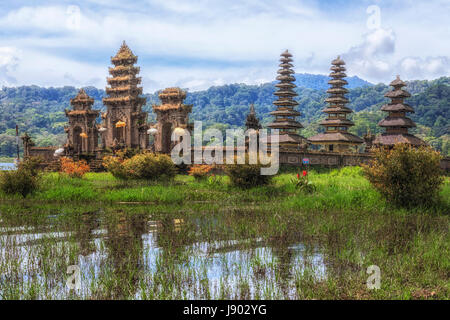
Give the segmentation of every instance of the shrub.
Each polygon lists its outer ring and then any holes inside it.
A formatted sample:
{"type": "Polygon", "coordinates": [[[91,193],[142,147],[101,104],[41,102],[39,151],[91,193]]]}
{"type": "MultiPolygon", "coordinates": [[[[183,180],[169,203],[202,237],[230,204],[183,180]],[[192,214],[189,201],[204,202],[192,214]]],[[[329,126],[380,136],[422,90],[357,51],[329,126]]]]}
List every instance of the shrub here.
{"type": "Polygon", "coordinates": [[[206,178],[209,174],[213,167],[209,165],[192,165],[189,171],[189,175],[193,176],[196,180],[202,180],[206,178]]]}
{"type": "Polygon", "coordinates": [[[144,179],[149,180],[158,179],[162,177],[169,178],[173,178],[176,173],[176,168],[170,157],[166,155],[160,154],[145,153],[143,154],[139,154],[124,160],[118,157],[108,156],[103,159],[103,166],[117,178],[122,179],[144,179]]]}
{"type": "Polygon", "coordinates": [[[365,175],[375,188],[385,197],[387,201],[395,205],[408,207],[420,205],[427,205],[437,200],[440,188],[443,182],[442,170],[440,168],[440,164],[441,154],[430,147],[421,147],[417,149],[404,144],[397,144],[392,150],[378,149],[375,153],[375,159],[368,165],[363,165],[363,170],[365,175]]]}
{"type": "Polygon", "coordinates": [[[32,175],[36,176],[38,175],[40,171],[41,165],[43,161],[41,157],[31,156],[33,157],[28,157],[19,163],[18,168],[20,170],[24,170],[29,171],[32,175]]]}
{"type": "Polygon", "coordinates": [[[19,164],[17,170],[3,171],[0,172],[0,188],[4,193],[9,194],[20,194],[24,198],[29,194],[35,191],[38,187],[40,179],[39,168],[41,160],[35,157],[31,157],[26,159],[19,164]]]}
{"type": "Polygon", "coordinates": [[[268,175],[261,175],[261,169],[263,166],[258,160],[258,164],[248,164],[248,156],[246,156],[246,160],[245,164],[229,164],[225,165],[225,174],[229,176],[231,183],[236,186],[243,188],[249,188],[257,186],[269,184],[271,182],[272,176],[268,175]]]}
{"type": "Polygon", "coordinates": [[[61,172],[73,178],[81,178],[85,175],[84,174],[90,171],[90,167],[89,166],[85,160],[81,160],[76,162],[72,160],[74,159],[63,157],[60,159],[61,163],[61,172]]]}
{"type": "Polygon", "coordinates": [[[106,156],[105,158],[104,156],[102,163],[105,168],[109,172],[115,177],[119,179],[126,179],[131,178],[126,171],[124,166],[123,163],[125,161],[118,157],[114,156],[106,156]]]}

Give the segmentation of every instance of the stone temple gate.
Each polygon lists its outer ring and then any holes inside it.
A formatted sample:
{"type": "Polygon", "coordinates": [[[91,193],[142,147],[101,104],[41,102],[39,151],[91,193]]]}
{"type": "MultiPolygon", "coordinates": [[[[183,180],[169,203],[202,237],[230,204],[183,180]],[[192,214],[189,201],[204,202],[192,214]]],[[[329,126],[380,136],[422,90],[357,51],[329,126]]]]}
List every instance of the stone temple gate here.
{"type": "Polygon", "coordinates": [[[153,105],[153,109],[156,114],[156,118],[157,122],[155,126],[156,132],[154,146],[156,152],[166,153],[170,153],[174,144],[171,141],[171,135],[174,130],[192,130],[192,125],[188,123],[189,119],[189,114],[192,110],[192,105],[183,104],[183,102],[186,97],[186,92],[178,88],[167,88],[160,93],[159,97],[162,103],[161,105],[153,105]]]}

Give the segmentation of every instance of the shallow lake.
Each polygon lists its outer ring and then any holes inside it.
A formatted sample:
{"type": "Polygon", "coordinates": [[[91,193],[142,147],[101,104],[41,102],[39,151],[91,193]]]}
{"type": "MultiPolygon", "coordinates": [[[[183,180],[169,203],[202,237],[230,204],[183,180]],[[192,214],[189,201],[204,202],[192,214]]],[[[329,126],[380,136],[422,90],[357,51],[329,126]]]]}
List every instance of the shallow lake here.
{"type": "Polygon", "coordinates": [[[16,168],[15,164],[13,163],[1,163],[0,161],[0,170],[12,170],[16,168]]]}
{"type": "Polygon", "coordinates": [[[326,280],[328,271],[326,259],[317,244],[301,242],[301,230],[290,231],[281,238],[268,238],[264,233],[252,232],[251,238],[246,231],[255,222],[251,219],[237,219],[227,214],[209,214],[188,215],[181,213],[146,213],[144,208],[137,209],[124,206],[119,207],[97,208],[87,212],[65,207],[47,209],[36,206],[24,205],[12,210],[6,206],[0,207],[0,296],[5,299],[18,298],[53,299],[77,298],[84,299],[134,298],[141,299],[247,299],[295,299],[298,295],[298,282],[307,278],[311,283],[326,280]],[[79,287],[69,289],[68,285],[79,283],[79,287]]]}

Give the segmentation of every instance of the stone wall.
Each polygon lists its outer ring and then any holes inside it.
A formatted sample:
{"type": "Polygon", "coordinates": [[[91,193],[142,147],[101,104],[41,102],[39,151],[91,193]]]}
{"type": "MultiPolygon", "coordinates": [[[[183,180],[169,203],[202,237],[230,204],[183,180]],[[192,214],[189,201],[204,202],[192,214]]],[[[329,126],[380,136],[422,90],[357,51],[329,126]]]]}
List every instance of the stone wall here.
{"type": "Polygon", "coordinates": [[[32,157],[40,157],[45,162],[50,162],[54,160],[54,153],[57,148],[58,147],[30,147],[28,151],[28,155],[32,157]]]}
{"type": "Polygon", "coordinates": [[[309,165],[312,166],[337,167],[346,166],[352,166],[359,165],[363,163],[368,163],[372,158],[372,154],[362,153],[335,153],[331,152],[309,151],[302,152],[300,151],[287,151],[289,152],[280,151],[280,164],[284,165],[288,165],[297,166],[301,165],[304,158],[309,159],[309,165]]]}

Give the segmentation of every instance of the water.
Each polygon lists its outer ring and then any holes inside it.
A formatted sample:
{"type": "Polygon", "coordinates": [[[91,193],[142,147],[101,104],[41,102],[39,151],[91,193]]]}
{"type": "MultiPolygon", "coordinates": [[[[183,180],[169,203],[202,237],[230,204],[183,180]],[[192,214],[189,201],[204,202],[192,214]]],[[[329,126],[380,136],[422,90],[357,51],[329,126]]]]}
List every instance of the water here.
{"type": "Polygon", "coordinates": [[[14,163],[0,163],[0,170],[14,170],[16,167],[14,163]]]}
{"type": "Polygon", "coordinates": [[[195,217],[169,214],[157,217],[151,215],[112,209],[104,214],[103,210],[78,214],[39,214],[32,218],[24,213],[18,220],[4,214],[0,223],[0,297],[17,288],[18,298],[30,298],[27,293],[38,299],[92,298],[183,299],[211,299],[297,298],[295,281],[308,274],[316,281],[324,281],[327,276],[326,260],[319,247],[296,240],[282,241],[264,238],[263,234],[256,237],[239,237],[229,230],[235,229],[225,214],[213,216],[203,215],[195,217]],[[68,278],[67,269],[69,265],[79,266],[81,280],[79,289],[71,292],[65,284],[68,278]]]}

